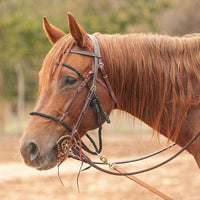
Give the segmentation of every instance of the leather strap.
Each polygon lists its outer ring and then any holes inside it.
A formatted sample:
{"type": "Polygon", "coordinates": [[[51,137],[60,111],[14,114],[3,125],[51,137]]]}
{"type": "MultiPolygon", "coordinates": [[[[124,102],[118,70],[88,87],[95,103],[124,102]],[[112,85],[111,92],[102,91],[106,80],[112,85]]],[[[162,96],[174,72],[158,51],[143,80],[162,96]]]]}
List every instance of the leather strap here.
{"type": "Polygon", "coordinates": [[[91,35],[87,35],[93,40],[94,46],[94,53],[98,55],[99,56],[94,58],[95,62],[95,65],[98,65],[98,67],[100,70],[102,74],[104,80],[106,84],[108,90],[115,104],[115,109],[117,106],[117,99],[113,90],[110,83],[108,75],[105,70],[104,68],[104,64],[102,63],[100,49],[99,44],[95,36],[91,35]]]}
{"type": "Polygon", "coordinates": [[[112,88],[110,83],[108,73],[107,75],[103,66],[103,62],[102,64],[100,64],[99,68],[101,72],[105,82],[107,86],[107,90],[108,89],[113,100],[115,104],[115,107],[117,107],[117,99],[115,94],[112,88]]]}
{"type": "MultiPolygon", "coordinates": [[[[119,173],[104,169],[105,168],[100,167],[91,160],[88,156],[83,153],[82,158],[83,158],[82,162],[83,161],[87,163],[98,170],[104,172],[108,174],[120,176],[126,176],[139,174],[150,171],[159,167],[169,162],[174,159],[178,156],[192,144],[200,135],[200,130],[188,143],[175,154],[169,158],[162,162],[151,167],[141,170],[125,173],[119,173]]],[[[106,161],[105,164],[107,164],[113,168],[115,165],[115,163],[106,161]]],[[[74,148],[73,151],[73,153],[77,156],[78,151],[77,148],[74,148]]]]}
{"type": "MultiPolygon", "coordinates": [[[[172,198],[166,195],[155,188],[144,182],[136,177],[132,175],[126,175],[126,177],[140,185],[145,188],[149,190],[163,199],[168,200],[172,200],[172,198]]],[[[119,167],[120,166],[115,165],[113,168],[113,169],[121,174],[122,172],[122,174],[127,173],[124,170],[119,167]]]]}
{"type": "Polygon", "coordinates": [[[100,56],[94,52],[85,51],[81,50],[74,49],[70,49],[69,52],[71,53],[83,55],[85,56],[96,57],[100,58],[100,56]]]}

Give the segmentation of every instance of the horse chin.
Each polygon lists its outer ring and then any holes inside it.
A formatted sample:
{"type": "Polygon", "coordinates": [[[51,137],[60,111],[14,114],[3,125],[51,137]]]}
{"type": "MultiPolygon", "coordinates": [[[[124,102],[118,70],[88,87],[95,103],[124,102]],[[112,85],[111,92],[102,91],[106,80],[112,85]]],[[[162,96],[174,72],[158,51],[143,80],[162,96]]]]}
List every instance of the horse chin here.
{"type": "Polygon", "coordinates": [[[55,160],[49,160],[48,162],[44,162],[41,166],[36,168],[36,169],[41,171],[44,170],[48,170],[56,166],[57,162],[57,159],[53,159],[55,160]]]}
{"type": "Polygon", "coordinates": [[[42,160],[38,162],[40,163],[40,166],[35,168],[38,170],[48,170],[56,166],[57,162],[57,153],[53,148],[52,150],[49,154],[44,156],[40,158],[42,160]]]}
{"type": "Polygon", "coordinates": [[[36,168],[36,169],[40,171],[47,170],[48,170],[56,166],[56,163],[49,163],[51,164],[41,166],[36,168]]]}

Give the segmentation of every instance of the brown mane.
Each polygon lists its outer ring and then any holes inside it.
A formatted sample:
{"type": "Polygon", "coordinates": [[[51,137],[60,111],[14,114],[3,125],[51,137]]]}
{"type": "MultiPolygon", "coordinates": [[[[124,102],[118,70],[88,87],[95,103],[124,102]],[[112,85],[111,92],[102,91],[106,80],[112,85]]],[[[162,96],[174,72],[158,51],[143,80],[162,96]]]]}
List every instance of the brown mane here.
{"type": "Polygon", "coordinates": [[[104,35],[96,34],[100,44],[103,62],[107,66],[112,84],[120,102],[119,109],[124,110],[145,121],[155,129],[159,130],[164,127],[169,138],[177,139],[183,120],[191,106],[198,105],[200,101],[200,35],[187,35],[187,37],[175,37],[156,35],[137,34],[127,35],[104,35]]]}

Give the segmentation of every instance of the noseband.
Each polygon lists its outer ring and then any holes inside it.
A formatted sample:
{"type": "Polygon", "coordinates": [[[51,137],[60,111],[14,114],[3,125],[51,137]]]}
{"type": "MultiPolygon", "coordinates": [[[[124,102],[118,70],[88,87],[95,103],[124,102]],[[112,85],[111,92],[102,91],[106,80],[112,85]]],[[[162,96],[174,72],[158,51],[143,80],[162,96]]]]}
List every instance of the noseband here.
{"type": "Polygon", "coordinates": [[[69,69],[75,72],[82,80],[81,84],[74,95],[66,110],[65,110],[60,118],[43,113],[35,111],[30,113],[30,115],[36,115],[50,119],[60,122],[63,126],[69,130],[70,135],[65,135],[58,139],[57,144],[58,148],[58,152],[61,152],[60,156],[63,157],[62,162],[68,156],[68,152],[66,156],[66,153],[71,149],[71,145],[66,149],[62,148],[66,143],[71,144],[78,143],[74,141],[77,140],[80,147],[80,151],[82,148],[89,153],[96,155],[100,153],[102,149],[102,140],[101,136],[102,124],[101,112],[107,122],[107,123],[111,123],[109,117],[103,108],[96,93],[96,84],[97,82],[102,86],[107,89],[116,107],[117,104],[117,100],[115,95],[112,89],[110,82],[106,73],[104,69],[104,65],[101,60],[101,56],[100,49],[98,42],[95,36],[91,35],[87,35],[92,39],[94,46],[94,52],[72,49],[67,49],[66,52],[76,54],[92,57],[94,58],[92,64],[92,68],[89,72],[85,78],[78,70],[71,66],[65,63],[56,62],[56,65],[60,65],[69,69]],[[86,135],[89,140],[92,144],[95,150],[95,151],[90,150],[84,143],[80,138],[78,131],[78,127],[79,128],[84,116],[88,109],[90,105],[93,108],[96,114],[99,128],[98,134],[99,142],[99,148],[92,138],[87,134],[86,135]],[[80,113],[76,123],[72,129],[65,121],[68,116],[71,106],[74,104],[75,100],[85,86],[87,88],[88,92],[82,111],[80,113]],[[98,72],[100,71],[103,78],[103,82],[98,76],[98,72]],[[92,80],[92,85],[88,84],[89,80],[92,80]]]}

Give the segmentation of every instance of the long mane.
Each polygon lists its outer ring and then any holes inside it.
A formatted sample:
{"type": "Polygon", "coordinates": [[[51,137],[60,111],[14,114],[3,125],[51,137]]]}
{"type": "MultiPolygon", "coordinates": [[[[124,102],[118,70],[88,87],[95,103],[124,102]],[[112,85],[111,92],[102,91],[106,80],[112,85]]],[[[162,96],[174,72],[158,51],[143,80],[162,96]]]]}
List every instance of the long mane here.
{"type": "Polygon", "coordinates": [[[103,61],[109,73],[112,85],[120,101],[119,109],[124,110],[143,120],[157,130],[163,129],[172,140],[177,138],[184,119],[191,107],[200,104],[200,35],[190,35],[183,37],[175,37],[156,35],[137,34],[127,35],[106,35],[96,34],[97,37],[100,44],[103,61]]]}

